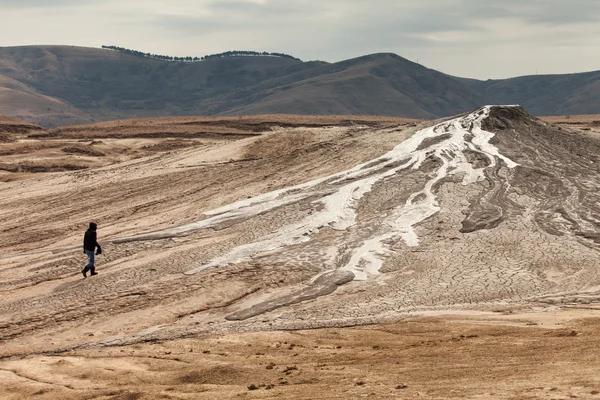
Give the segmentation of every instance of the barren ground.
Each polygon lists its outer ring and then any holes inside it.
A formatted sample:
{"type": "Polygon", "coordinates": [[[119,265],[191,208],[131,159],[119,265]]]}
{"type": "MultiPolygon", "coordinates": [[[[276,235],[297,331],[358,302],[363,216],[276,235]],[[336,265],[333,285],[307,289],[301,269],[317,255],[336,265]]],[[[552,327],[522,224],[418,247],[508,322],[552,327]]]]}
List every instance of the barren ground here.
{"type": "Polygon", "coordinates": [[[366,327],[301,331],[213,335],[197,338],[77,351],[59,355],[40,355],[0,362],[0,395],[5,399],[39,398],[44,399],[271,399],[543,399],[600,398],[599,355],[600,310],[567,309],[540,313],[491,313],[487,315],[474,315],[409,318],[399,323],[366,327]]]}
{"type": "Polygon", "coordinates": [[[581,132],[585,134],[594,135],[600,138],[600,114],[589,114],[587,115],[573,115],[540,117],[544,121],[581,132]]]}
{"type": "Polygon", "coordinates": [[[0,184],[0,341],[0,397],[5,398],[95,398],[118,399],[165,398],[475,398],[600,398],[600,356],[598,352],[600,281],[598,218],[599,143],[594,126],[588,131],[546,125],[517,110],[499,109],[487,118],[481,113],[471,116],[497,137],[480,139],[472,126],[448,123],[425,132],[433,123],[383,118],[322,117],[318,118],[281,116],[121,121],[12,136],[13,141],[0,144],[0,163],[11,165],[79,165],[79,171],[5,169],[0,184]],[[104,254],[98,257],[98,276],[83,280],[79,271],[85,263],[79,241],[90,220],[97,221],[104,254]],[[418,132],[431,136],[382,159],[378,158],[418,132]]]}

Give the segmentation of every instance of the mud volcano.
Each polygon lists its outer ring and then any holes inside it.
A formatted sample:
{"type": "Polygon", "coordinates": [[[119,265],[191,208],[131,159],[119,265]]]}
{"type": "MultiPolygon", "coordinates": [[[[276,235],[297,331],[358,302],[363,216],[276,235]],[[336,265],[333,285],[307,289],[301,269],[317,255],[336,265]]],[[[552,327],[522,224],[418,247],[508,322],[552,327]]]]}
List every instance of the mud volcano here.
{"type": "MultiPolygon", "coordinates": [[[[600,162],[600,139],[544,123],[517,106],[488,106],[442,122],[387,127],[349,126],[282,128],[264,137],[276,141],[287,135],[306,136],[279,157],[232,160],[226,150],[243,148],[234,142],[220,150],[228,162],[221,162],[214,153],[192,149],[94,171],[59,174],[29,183],[28,188],[7,184],[1,200],[7,229],[0,238],[8,243],[40,236],[70,213],[65,199],[91,192],[104,181],[112,184],[94,206],[123,207],[105,218],[104,268],[96,281],[78,282],[79,246],[65,240],[32,253],[14,253],[0,260],[1,288],[7,296],[0,309],[3,318],[2,337],[28,343],[56,332],[68,332],[93,314],[92,326],[102,327],[117,316],[127,316],[127,329],[119,326],[92,340],[57,339],[55,348],[120,345],[213,333],[345,326],[393,321],[416,313],[446,310],[490,310],[496,307],[600,302],[600,162]],[[36,211],[45,216],[46,225],[18,210],[29,196],[36,201],[36,211]],[[148,214],[159,219],[154,229],[135,229],[148,214]],[[361,161],[349,164],[348,156],[361,161]]],[[[249,145],[258,139],[246,138],[249,145]]]]}

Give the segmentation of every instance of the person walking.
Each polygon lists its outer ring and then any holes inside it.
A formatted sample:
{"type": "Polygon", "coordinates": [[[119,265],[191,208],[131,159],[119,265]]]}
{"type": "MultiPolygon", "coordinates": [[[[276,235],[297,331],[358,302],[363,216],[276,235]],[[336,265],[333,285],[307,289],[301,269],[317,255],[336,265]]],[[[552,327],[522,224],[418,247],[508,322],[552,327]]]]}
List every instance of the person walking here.
{"type": "Polygon", "coordinates": [[[97,224],[93,222],[90,222],[88,230],[85,232],[83,245],[84,253],[88,256],[89,262],[82,271],[84,278],[88,277],[86,272],[91,271],[90,277],[98,274],[95,270],[95,255],[103,254],[101,247],[97,241],[97,235],[96,231],[97,227],[97,224]]]}

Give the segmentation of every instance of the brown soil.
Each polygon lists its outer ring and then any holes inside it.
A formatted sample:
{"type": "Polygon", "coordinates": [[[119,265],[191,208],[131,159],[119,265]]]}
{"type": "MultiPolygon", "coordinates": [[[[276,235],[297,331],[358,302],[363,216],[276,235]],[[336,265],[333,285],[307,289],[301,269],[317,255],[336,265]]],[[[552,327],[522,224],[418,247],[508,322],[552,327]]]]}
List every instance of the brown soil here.
{"type": "Polygon", "coordinates": [[[105,156],[105,153],[98,151],[95,150],[89,146],[74,145],[74,146],[63,147],[61,150],[65,153],[70,154],[83,155],[95,157],[100,157],[105,156]]]}
{"type": "Polygon", "coordinates": [[[541,117],[541,119],[545,121],[567,129],[576,130],[593,137],[600,138],[600,114],[591,114],[589,115],[556,116],[546,117],[541,117]]]}
{"type": "MultiPolygon", "coordinates": [[[[38,173],[77,170],[112,165],[116,163],[150,156],[160,153],[185,149],[206,149],[246,138],[255,138],[278,129],[297,127],[325,127],[339,124],[350,126],[358,124],[374,126],[391,126],[397,124],[416,123],[416,120],[388,117],[367,117],[329,116],[316,117],[304,116],[267,115],[243,117],[167,117],[114,121],[88,125],[71,126],[44,131],[40,127],[24,124],[17,120],[4,117],[0,122],[0,183],[33,178],[38,173]],[[72,156],[66,159],[65,154],[72,156]]],[[[260,157],[268,157],[268,152],[276,153],[284,149],[273,146],[274,141],[306,140],[303,135],[282,135],[283,139],[261,138],[258,143],[248,148],[246,158],[257,158],[254,152],[263,152],[260,157]]],[[[281,145],[300,147],[300,143],[289,143],[281,145]]]]}
{"type": "Polygon", "coordinates": [[[168,151],[182,149],[197,146],[198,142],[193,140],[175,139],[168,139],[156,144],[143,146],[142,149],[154,152],[168,151]]]}
{"type": "MultiPolygon", "coordinates": [[[[93,398],[128,399],[272,399],[537,399],[600,398],[600,356],[597,350],[600,345],[600,322],[597,312],[573,309],[547,315],[533,313],[516,316],[511,312],[485,316],[448,316],[432,318],[414,318],[397,323],[370,327],[287,332],[274,332],[211,336],[201,338],[76,351],[58,355],[43,355],[0,361],[0,396],[4,399],[70,399],[93,398]]],[[[84,329],[83,334],[91,338],[96,332],[84,329]]]]}
{"type": "Polygon", "coordinates": [[[314,116],[292,115],[263,115],[259,116],[227,117],[170,117],[123,120],[106,122],[89,125],[76,125],[49,130],[46,135],[40,135],[39,138],[53,137],[70,138],[145,138],[168,137],[195,138],[232,138],[248,136],[252,136],[278,128],[309,127],[318,127],[336,125],[360,124],[365,125],[389,126],[418,121],[413,119],[388,117],[350,116],[314,116]]]}
{"type": "Polygon", "coordinates": [[[555,116],[549,116],[539,117],[543,120],[551,123],[560,124],[587,124],[596,122],[600,121],[600,114],[588,114],[584,115],[577,115],[555,116]]]}
{"type": "Polygon", "coordinates": [[[13,142],[18,138],[18,135],[27,134],[33,132],[40,131],[43,129],[39,126],[25,123],[19,120],[7,117],[0,115],[0,143],[4,143],[13,142]]]}
{"type": "Polygon", "coordinates": [[[25,172],[34,173],[68,171],[72,171],[86,169],[87,167],[83,165],[71,164],[69,159],[56,164],[52,163],[30,162],[26,162],[14,164],[8,164],[0,163],[0,170],[15,173],[25,172]]]}
{"type": "MultiPolygon", "coordinates": [[[[385,225],[397,206],[406,204],[453,154],[442,160],[429,155],[418,168],[407,168],[378,181],[354,207],[356,224],[346,229],[330,224],[308,233],[311,239],[244,257],[242,252],[289,233],[326,208],[322,200],[356,178],[346,174],[341,181],[330,177],[310,188],[285,192],[293,200],[249,214],[224,210],[208,215],[204,213],[242,200],[265,204],[254,197],[355,168],[367,175],[386,161],[377,158],[430,124],[386,119],[330,125],[318,117],[301,127],[295,116],[275,122],[268,116],[203,123],[211,138],[195,136],[198,120],[185,129],[183,119],[172,126],[172,134],[157,138],[141,138],[152,122],[139,129],[117,122],[98,140],[87,126],[0,146],[11,150],[0,162],[82,162],[97,169],[36,175],[33,179],[0,183],[0,294],[0,398],[15,398],[186,398],[391,399],[600,398],[598,343],[600,291],[598,193],[600,140],[587,132],[546,124],[517,109],[494,108],[483,126],[497,133],[492,142],[499,152],[519,164],[514,167],[472,149],[464,158],[486,172],[480,181],[463,185],[462,176],[449,175],[432,188],[441,210],[415,227],[419,245],[410,247],[402,240],[387,240],[381,271],[365,280],[350,281],[348,271],[335,269],[348,262],[351,252],[385,225]],[[98,276],[82,279],[81,235],[91,220],[98,221],[103,254],[98,257],[98,276]],[[239,248],[239,260],[189,275],[188,271],[239,248]],[[105,156],[63,152],[65,148],[89,149],[105,156]],[[212,218],[218,222],[201,227],[212,218]]],[[[402,159],[382,170],[386,172],[405,163],[402,159]]],[[[427,197],[424,191],[410,201],[418,203],[427,197]]],[[[440,141],[430,140],[425,145],[436,146],[440,141]]]]}
{"type": "Polygon", "coordinates": [[[0,132],[0,143],[2,143],[13,142],[14,140],[10,134],[4,132],[0,132]]]}

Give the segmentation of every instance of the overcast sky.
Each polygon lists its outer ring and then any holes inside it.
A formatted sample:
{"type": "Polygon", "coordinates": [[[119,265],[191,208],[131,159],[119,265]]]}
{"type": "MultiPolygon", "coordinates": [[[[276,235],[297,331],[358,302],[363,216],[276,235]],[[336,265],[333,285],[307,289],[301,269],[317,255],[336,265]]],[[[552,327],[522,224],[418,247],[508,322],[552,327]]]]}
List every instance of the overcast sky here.
{"type": "Polygon", "coordinates": [[[483,79],[535,74],[578,72],[600,70],[600,0],[308,0],[0,0],[0,46],[43,44],[64,44],[97,47],[106,44],[173,56],[200,56],[234,49],[282,52],[307,60],[322,60],[332,62],[378,52],[391,52],[449,74],[483,79]]]}

